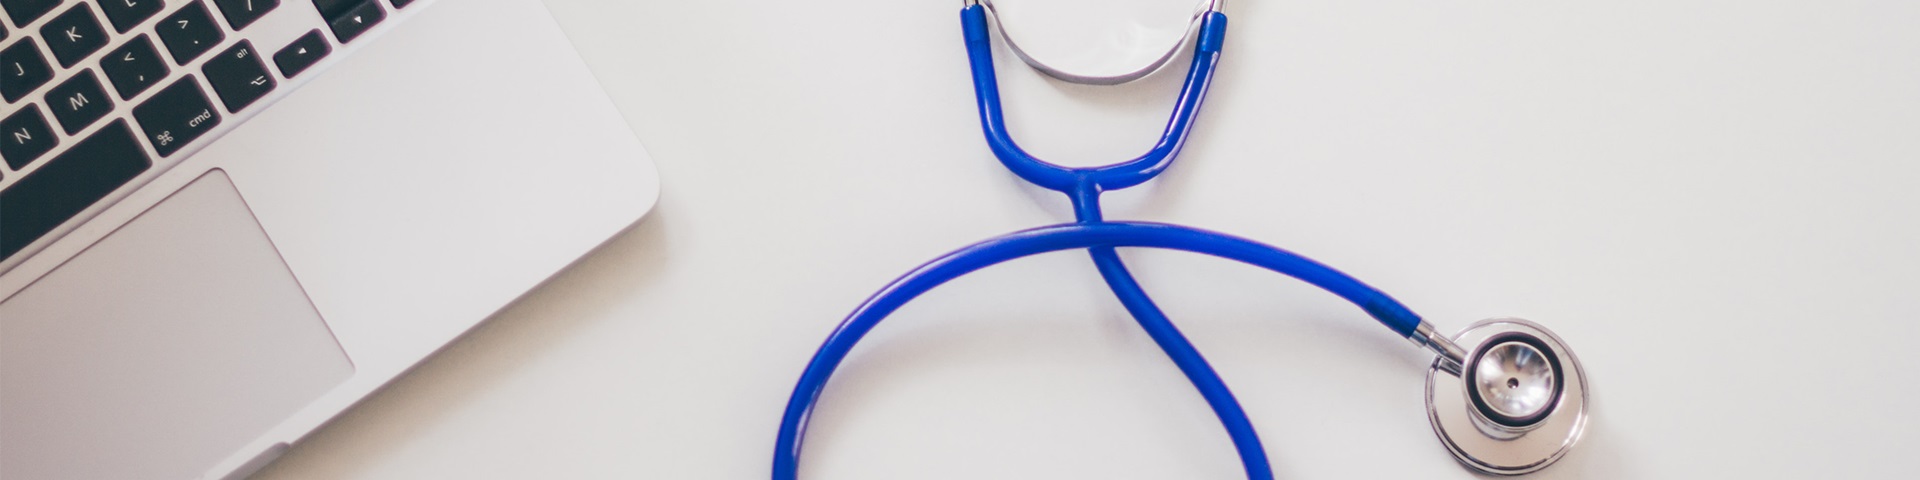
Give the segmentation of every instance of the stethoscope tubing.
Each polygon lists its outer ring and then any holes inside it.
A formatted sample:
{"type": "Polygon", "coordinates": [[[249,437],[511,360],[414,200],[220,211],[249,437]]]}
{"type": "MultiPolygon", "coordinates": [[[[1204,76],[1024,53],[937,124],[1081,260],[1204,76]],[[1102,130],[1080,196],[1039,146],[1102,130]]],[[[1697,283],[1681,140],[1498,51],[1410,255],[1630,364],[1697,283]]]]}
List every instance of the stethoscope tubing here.
{"type": "Polygon", "coordinates": [[[951,252],[908,272],[868,299],[836,328],[809,362],[789,400],[776,441],[773,475],[774,480],[796,480],[807,421],[830,377],[851,350],[878,323],[907,302],[947,281],[995,264],[1040,253],[1085,248],[1115,296],[1177,366],[1208,403],[1231,438],[1250,480],[1273,479],[1268,459],[1252,423],[1223,380],[1132,277],[1114,249],[1126,246],[1191,251],[1244,262],[1298,278],[1350,301],[1395,332],[1412,338],[1423,324],[1419,317],[1389,296],[1338,271],[1282,249],[1228,235],[1168,224],[1104,221],[1098,200],[1103,192],[1139,185],[1168,169],[1191,130],[1221,54],[1227,20],[1214,3],[1200,13],[1192,63],[1165,131],[1154,147],[1135,159],[1101,167],[1069,168],[1037,159],[1020,148],[1012,138],[1003,118],[993,60],[987,6],[970,1],[961,14],[983,132],[994,155],[1016,175],[1039,186],[1066,194],[1072,202],[1077,223],[1037,228],[1001,236],[951,252]]]}
{"type": "Polygon", "coordinates": [[[1157,306],[1129,272],[1113,248],[1109,247],[1088,248],[1098,270],[1114,295],[1189,381],[1212,409],[1234,446],[1249,480],[1271,480],[1273,476],[1264,447],[1250,419],[1225,382],[1198,350],[1157,306]]]}
{"type": "Polygon", "coordinates": [[[1160,140],[1149,151],[1134,159],[1106,166],[1087,168],[1069,168],[1041,160],[1024,151],[1013,140],[1004,119],[993,61],[990,29],[985,5],[972,5],[961,10],[963,28],[983,131],[994,154],[1008,168],[1023,179],[1047,189],[1071,194],[1076,188],[1109,191],[1131,187],[1149,180],[1170,166],[1189,132],[1204,98],[1224,44],[1227,16],[1217,11],[1202,14],[1192,62],[1177,103],[1160,140]]]}
{"type": "MultiPolygon", "coordinates": [[[[1411,335],[1422,320],[1416,314],[1383,292],[1318,262],[1279,248],[1225,234],[1169,224],[1138,222],[1104,222],[1055,225],[1017,232],[975,244],[936,258],[896,279],[857,308],[834,330],[809,362],[789,400],[776,440],[773,479],[780,480],[796,479],[807,419],[831,376],[855,345],[886,317],[914,298],[948,281],[992,265],[1036,254],[1072,249],[1094,249],[1096,258],[1111,254],[1113,248],[1134,247],[1169,249],[1200,253],[1251,264],[1307,282],[1351,302],[1384,325],[1403,335],[1411,335]]],[[[1103,275],[1124,272],[1116,260],[1102,270],[1103,275]]],[[[1129,289],[1128,297],[1140,290],[1129,278],[1124,283],[1132,288],[1116,288],[1116,293],[1129,289]]],[[[1150,302],[1129,302],[1150,306],[1150,302]]]]}

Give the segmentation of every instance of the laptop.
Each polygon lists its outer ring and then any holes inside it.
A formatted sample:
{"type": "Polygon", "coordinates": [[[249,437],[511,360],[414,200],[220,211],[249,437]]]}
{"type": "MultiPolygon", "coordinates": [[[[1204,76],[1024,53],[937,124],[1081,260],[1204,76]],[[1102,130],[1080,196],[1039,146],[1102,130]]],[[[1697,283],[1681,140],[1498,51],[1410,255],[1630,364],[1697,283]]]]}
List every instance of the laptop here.
{"type": "Polygon", "coordinates": [[[0,0],[0,303],[0,479],[243,479],[335,416],[648,214],[658,196],[658,177],[650,159],[541,3],[532,0],[0,0]]]}

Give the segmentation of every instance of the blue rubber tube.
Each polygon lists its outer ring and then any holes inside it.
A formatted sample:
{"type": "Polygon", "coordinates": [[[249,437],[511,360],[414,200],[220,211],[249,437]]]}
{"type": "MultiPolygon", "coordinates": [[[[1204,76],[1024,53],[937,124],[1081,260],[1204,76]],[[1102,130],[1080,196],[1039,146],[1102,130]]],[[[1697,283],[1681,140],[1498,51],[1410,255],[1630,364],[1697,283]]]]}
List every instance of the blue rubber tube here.
{"type": "MultiPolygon", "coordinates": [[[[1225,382],[1212,368],[1204,357],[1155,304],[1134,278],[1111,246],[1087,249],[1097,268],[1115,296],[1209,404],[1234,445],[1249,480],[1272,480],[1273,474],[1265,450],[1250,419],[1225,382]]],[[[1092,186],[1085,186],[1071,196],[1077,222],[1084,225],[1103,223],[1098,194],[1092,186]]]]}
{"type": "Polygon", "coordinates": [[[1249,480],[1270,480],[1274,478],[1264,448],[1248,416],[1228,387],[1199,352],[1157,307],[1133,278],[1112,248],[1102,247],[1089,249],[1096,265],[1111,289],[1133,317],[1190,381],[1214,411],[1233,443],[1249,480]]]}
{"type": "Polygon", "coordinates": [[[990,148],[1006,167],[1022,178],[1041,187],[1065,193],[1087,184],[1096,185],[1098,191],[1118,190],[1146,182],[1169,167],[1192,128],[1194,119],[1209,86],[1223,47],[1227,16],[1218,12],[1209,12],[1202,20],[1190,67],[1177,103],[1160,140],[1148,152],[1134,159],[1107,166],[1087,168],[1069,168],[1038,159],[1021,149],[1013,140],[1003,118],[996,74],[993,65],[990,31],[985,8],[975,4],[962,10],[963,31],[969,57],[982,128],[990,148]]]}
{"type": "Polygon", "coordinates": [[[1040,253],[1072,249],[1139,247],[1171,249],[1206,254],[1255,265],[1305,281],[1351,302],[1377,320],[1398,332],[1409,333],[1420,323],[1419,317],[1389,296],[1345,274],[1291,252],[1233,236],[1175,225],[1133,222],[1106,222],[1086,224],[1080,223],[1030,229],[981,242],[937,258],[896,279],[857,308],[829,336],[806,367],[786,407],[776,441],[772,478],[776,480],[796,480],[806,421],[829,378],[859,340],[893,312],[912,299],[947,281],[995,264],[1040,253]]]}

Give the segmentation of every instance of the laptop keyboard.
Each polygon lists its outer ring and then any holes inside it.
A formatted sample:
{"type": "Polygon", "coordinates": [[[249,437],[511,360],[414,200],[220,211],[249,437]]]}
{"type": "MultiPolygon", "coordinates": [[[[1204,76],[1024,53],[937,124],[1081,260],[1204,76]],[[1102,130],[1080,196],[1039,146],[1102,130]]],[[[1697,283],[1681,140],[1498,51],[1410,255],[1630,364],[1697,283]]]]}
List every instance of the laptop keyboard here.
{"type": "Polygon", "coordinates": [[[413,0],[107,0],[105,0],[0,0],[0,123],[0,237],[0,260],[6,260],[151,170],[179,162],[182,150],[209,136],[232,116],[252,113],[287,80],[303,74],[334,51],[336,45],[350,43],[387,18],[389,8],[406,8],[413,0]],[[277,12],[297,8],[300,18],[318,18],[302,36],[276,35],[269,45],[247,30],[277,12]]]}

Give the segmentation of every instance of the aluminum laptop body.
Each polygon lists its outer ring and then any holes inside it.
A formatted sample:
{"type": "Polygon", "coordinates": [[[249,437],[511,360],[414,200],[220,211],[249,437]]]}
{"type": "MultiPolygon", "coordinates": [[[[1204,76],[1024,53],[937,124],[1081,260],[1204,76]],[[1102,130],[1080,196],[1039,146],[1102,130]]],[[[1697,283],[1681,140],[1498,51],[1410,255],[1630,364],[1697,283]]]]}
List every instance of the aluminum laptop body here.
{"type": "Polygon", "coordinates": [[[647,214],[657,197],[659,179],[648,156],[538,0],[0,0],[0,94],[0,146],[0,225],[6,256],[0,263],[0,479],[241,479],[335,416],[647,214]]]}

